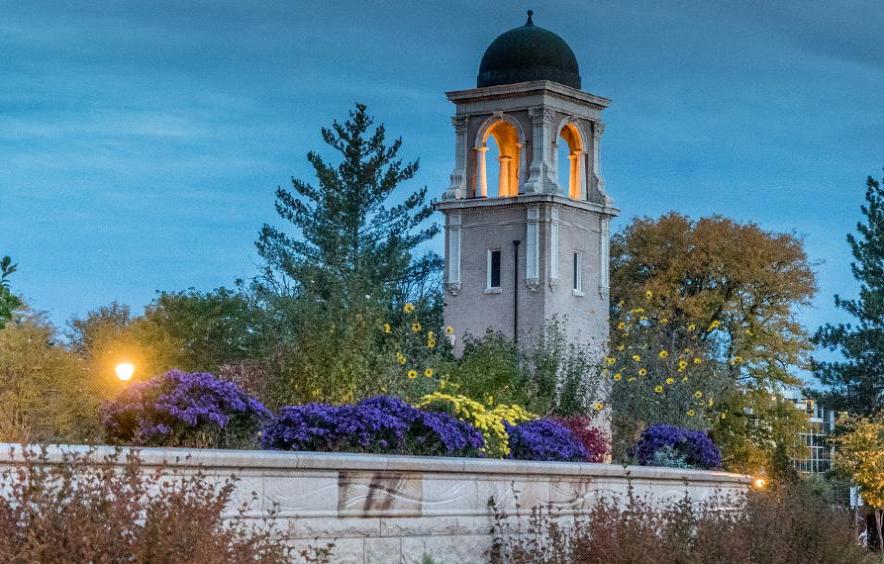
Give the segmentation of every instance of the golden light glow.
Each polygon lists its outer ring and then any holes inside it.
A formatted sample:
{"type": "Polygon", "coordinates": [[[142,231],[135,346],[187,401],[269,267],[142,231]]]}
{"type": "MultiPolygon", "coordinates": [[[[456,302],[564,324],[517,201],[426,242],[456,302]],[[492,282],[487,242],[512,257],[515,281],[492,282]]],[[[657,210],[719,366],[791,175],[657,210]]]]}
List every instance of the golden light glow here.
{"type": "MultiPolygon", "coordinates": [[[[572,124],[567,124],[562,129],[559,136],[566,142],[569,150],[568,163],[569,178],[568,193],[569,197],[573,199],[583,199],[585,195],[583,191],[583,170],[584,166],[583,159],[585,153],[581,137],[577,128],[572,124]]],[[[567,163],[559,163],[558,167],[564,167],[567,163]]]]}
{"type": "Polygon", "coordinates": [[[759,490],[763,489],[767,486],[767,482],[766,478],[762,477],[757,477],[753,480],[752,484],[753,488],[759,490]]]}
{"type": "Polygon", "coordinates": [[[121,381],[125,382],[130,380],[134,374],[135,370],[135,365],[130,362],[119,362],[115,367],[115,371],[117,378],[121,381]]]}
{"type": "Polygon", "coordinates": [[[493,137],[494,142],[497,146],[499,167],[497,193],[497,197],[510,197],[517,196],[520,171],[520,159],[522,146],[519,142],[519,133],[514,125],[504,120],[499,120],[487,128],[481,140],[481,146],[474,148],[476,161],[475,196],[480,197],[488,197],[487,172],[486,156],[489,139],[493,137]]]}

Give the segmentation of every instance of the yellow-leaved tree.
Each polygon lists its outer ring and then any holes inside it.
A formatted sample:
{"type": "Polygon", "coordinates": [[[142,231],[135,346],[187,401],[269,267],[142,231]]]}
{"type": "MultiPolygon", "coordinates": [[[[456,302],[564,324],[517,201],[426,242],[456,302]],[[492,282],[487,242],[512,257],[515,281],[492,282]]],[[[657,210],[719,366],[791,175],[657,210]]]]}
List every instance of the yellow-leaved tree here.
{"type": "MultiPolygon", "coordinates": [[[[779,394],[784,387],[800,385],[799,371],[807,367],[812,344],[796,316],[799,307],[809,304],[816,288],[813,267],[804,250],[802,240],[793,234],[767,231],[752,223],[742,224],[719,215],[694,220],[673,211],[656,219],[637,218],[611,240],[612,346],[665,350],[670,356],[654,366],[644,365],[646,354],[637,353],[650,376],[657,377],[649,394],[660,408],[668,406],[667,418],[687,412],[683,401],[673,406],[664,402],[676,394],[652,391],[675,389],[687,374],[671,371],[671,363],[699,357],[703,364],[690,376],[683,389],[715,394],[713,406],[706,406],[705,420],[716,444],[721,448],[725,467],[737,471],[753,471],[770,463],[778,446],[793,456],[799,454],[793,432],[803,424],[804,415],[786,403],[779,394]]],[[[628,415],[637,413],[635,404],[616,405],[612,408],[628,415]]],[[[697,416],[683,418],[699,426],[701,422],[697,416]]]]}
{"type": "Polygon", "coordinates": [[[860,487],[860,493],[865,504],[872,509],[874,513],[878,539],[882,539],[882,528],[884,528],[884,414],[879,414],[876,418],[844,419],[838,422],[846,427],[846,431],[835,439],[837,447],[834,463],[836,470],[849,476],[854,483],[860,487]]]}

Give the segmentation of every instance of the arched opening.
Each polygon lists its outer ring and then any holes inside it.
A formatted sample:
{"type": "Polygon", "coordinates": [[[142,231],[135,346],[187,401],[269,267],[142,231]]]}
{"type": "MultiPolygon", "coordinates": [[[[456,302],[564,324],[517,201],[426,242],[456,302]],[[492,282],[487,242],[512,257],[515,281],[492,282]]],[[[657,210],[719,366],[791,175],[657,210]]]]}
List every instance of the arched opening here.
{"type": "Polygon", "coordinates": [[[496,192],[497,197],[504,197],[517,196],[519,191],[520,155],[521,146],[517,129],[513,124],[505,120],[499,120],[490,125],[484,132],[481,139],[481,144],[475,148],[476,164],[475,197],[485,197],[496,192]]]}
{"type": "Polygon", "coordinates": [[[567,123],[560,129],[557,147],[557,168],[559,184],[571,199],[585,199],[586,195],[585,188],[585,149],[579,129],[572,123],[567,123]]]}

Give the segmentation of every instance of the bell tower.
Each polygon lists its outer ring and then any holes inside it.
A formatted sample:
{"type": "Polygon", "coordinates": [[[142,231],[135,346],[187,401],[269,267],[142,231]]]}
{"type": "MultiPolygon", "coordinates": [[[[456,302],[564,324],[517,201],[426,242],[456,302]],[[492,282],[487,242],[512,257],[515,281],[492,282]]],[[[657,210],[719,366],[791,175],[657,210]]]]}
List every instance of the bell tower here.
{"type": "MultiPolygon", "coordinates": [[[[608,339],[609,291],[609,222],[618,212],[605,190],[600,163],[600,141],[605,128],[600,116],[610,101],[582,90],[576,55],[558,35],[534,25],[531,11],[524,26],[505,32],[491,43],[481,60],[476,88],[447,92],[448,99],[455,104],[455,164],[449,188],[434,206],[445,215],[445,322],[462,335],[468,333],[478,337],[490,329],[523,342],[539,334],[547,322],[556,317],[572,342],[592,343],[600,349],[608,339]]],[[[463,340],[455,341],[456,353],[462,352],[463,340]]]]}

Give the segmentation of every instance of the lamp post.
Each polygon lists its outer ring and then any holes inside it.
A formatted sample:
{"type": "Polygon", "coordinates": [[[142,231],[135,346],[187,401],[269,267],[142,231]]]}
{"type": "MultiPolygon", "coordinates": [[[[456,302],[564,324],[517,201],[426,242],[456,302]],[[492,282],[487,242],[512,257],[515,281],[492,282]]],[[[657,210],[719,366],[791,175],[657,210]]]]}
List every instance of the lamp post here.
{"type": "Polygon", "coordinates": [[[133,363],[129,362],[119,362],[115,367],[115,372],[118,379],[123,382],[129,381],[132,377],[135,371],[135,367],[133,363]]]}

